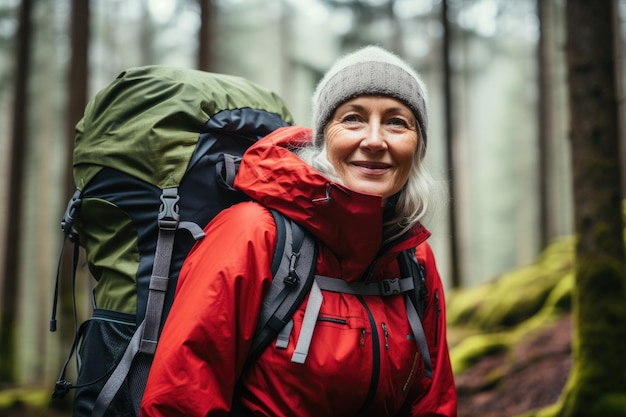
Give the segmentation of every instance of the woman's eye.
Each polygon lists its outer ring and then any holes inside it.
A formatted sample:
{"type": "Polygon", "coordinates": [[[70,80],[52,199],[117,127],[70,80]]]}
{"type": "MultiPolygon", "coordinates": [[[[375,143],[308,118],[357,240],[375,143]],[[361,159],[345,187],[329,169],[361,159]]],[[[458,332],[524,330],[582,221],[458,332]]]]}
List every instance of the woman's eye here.
{"type": "Polygon", "coordinates": [[[358,115],[352,114],[350,115],[346,115],[341,121],[349,123],[356,122],[359,120],[357,116],[358,115]]]}
{"type": "Polygon", "coordinates": [[[403,127],[408,127],[408,123],[403,119],[399,118],[391,118],[388,123],[394,126],[403,127]]]}

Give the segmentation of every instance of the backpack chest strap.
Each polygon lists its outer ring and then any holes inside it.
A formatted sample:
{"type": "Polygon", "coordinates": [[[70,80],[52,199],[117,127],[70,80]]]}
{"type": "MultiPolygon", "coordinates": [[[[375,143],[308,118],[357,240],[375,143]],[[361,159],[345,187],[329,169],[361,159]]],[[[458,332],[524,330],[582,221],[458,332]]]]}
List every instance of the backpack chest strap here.
{"type": "MultiPolygon", "coordinates": [[[[305,361],[309,350],[314,328],[317,320],[323,299],[321,290],[358,295],[383,296],[394,296],[414,289],[413,278],[402,278],[388,279],[373,283],[353,282],[349,282],[339,279],[316,275],[312,286],[304,316],[301,330],[297,341],[295,350],[292,356],[292,362],[303,364],[305,361]]],[[[410,327],[414,327],[413,322],[410,327]]]]}
{"type": "Polygon", "coordinates": [[[328,291],[345,293],[357,295],[390,296],[410,291],[414,289],[414,283],[412,278],[403,278],[387,279],[377,282],[368,283],[362,282],[347,282],[340,279],[316,275],[315,279],[320,289],[328,291]]]}

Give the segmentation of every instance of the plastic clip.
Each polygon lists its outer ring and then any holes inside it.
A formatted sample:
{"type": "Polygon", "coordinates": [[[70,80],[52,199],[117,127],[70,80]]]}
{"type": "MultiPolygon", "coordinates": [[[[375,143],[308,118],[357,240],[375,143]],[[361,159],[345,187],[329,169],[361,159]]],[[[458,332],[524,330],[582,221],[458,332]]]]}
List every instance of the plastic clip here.
{"type": "Polygon", "coordinates": [[[162,191],[160,198],[162,203],[159,210],[158,219],[159,228],[162,230],[175,230],[178,228],[179,220],[180,219],[178,202],[180,199],[176,188],[167,188],[162,191]]]}
{"type": "Polygon", "coordinates": [[[76,189],[73,195],[68,203],[66,210],[61,221],[61,230],[68,236],[70,235],[75,219],[76,212],[82,203],[82,197],[81,199],[82,190],[76,189]]]}
{"type": "Polygon", "coordinates": [[[296,270],[296,265],[299,257],[299,253],[292,253],[291,258],[290,256],[289,271],[287,276],[284,280],[285,285],[292,287],[295,287],[298,283],[300,279],[298,274],[296,270]]]}
{"type": "Polygon", "coordinates": [[[379,288],[381,296],[386,296],[398,294],[402,293],[401,289],[400,280],[397,278],[393,279],[387,279],[379,282],[379,288]]]}
{"type": "Polygon", "coordinates": [[[65,380],[60,380],[55,383],[55,386],[54,390],[52,394],[52,398],[57,399],[61,399],[65,397],[69,392],[69,391],[72,387],[72,385],[69,381],[65,380]]]}

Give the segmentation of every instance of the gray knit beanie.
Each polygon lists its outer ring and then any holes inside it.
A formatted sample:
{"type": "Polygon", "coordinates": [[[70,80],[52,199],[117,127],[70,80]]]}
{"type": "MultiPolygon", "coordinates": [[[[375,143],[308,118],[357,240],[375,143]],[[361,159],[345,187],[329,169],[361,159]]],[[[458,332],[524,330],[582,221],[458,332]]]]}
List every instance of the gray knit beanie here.
{"type": "Polygon", "coordinates": [[[367,46],[339,59],[325,75],[318,85],[313,96],[313,132],[316,145],[321,144],[324,139],[324,130],[335,110],[344,102],[361,95],[383,95],[392,97],[405,103],[414,113],[420,132],[420,136],[426,145],[428,118],[426,106],[427,94],[425,86],[419,75],[406,63],[397,56],[377,46],[367,46]]]}

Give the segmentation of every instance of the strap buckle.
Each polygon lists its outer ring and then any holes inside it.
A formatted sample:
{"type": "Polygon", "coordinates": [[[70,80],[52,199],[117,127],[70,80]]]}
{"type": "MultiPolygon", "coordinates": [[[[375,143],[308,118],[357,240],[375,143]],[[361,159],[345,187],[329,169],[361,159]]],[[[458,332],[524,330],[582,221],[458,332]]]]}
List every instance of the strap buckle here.
{"type": "Polygon", "coordinates": [[[82,190],[76,189],[73,195],[68,203],[66,210],[62,218],[61,223],[61,229],[67,237],[71,234],[72,228],[74,224],[76,213],[81,205],[82,203],[82,190]]]}
{"type": "Polygon", "coordinates": [[[379,290],[381,296],[386,296],[400,294],[402,291],[399,277],[394,279],[389,279],[383,280],[379,282],[379,290]]]}
{"type": "Polygon", "coordinates": [[[159,228],[162,230],[175,231],[178,227],[180,216],[178,202],[180,198],[178,195],[177,188],[175,187],[163,189],[160,199],[162,203],[159,210],[158,219],[159,228]]]}

